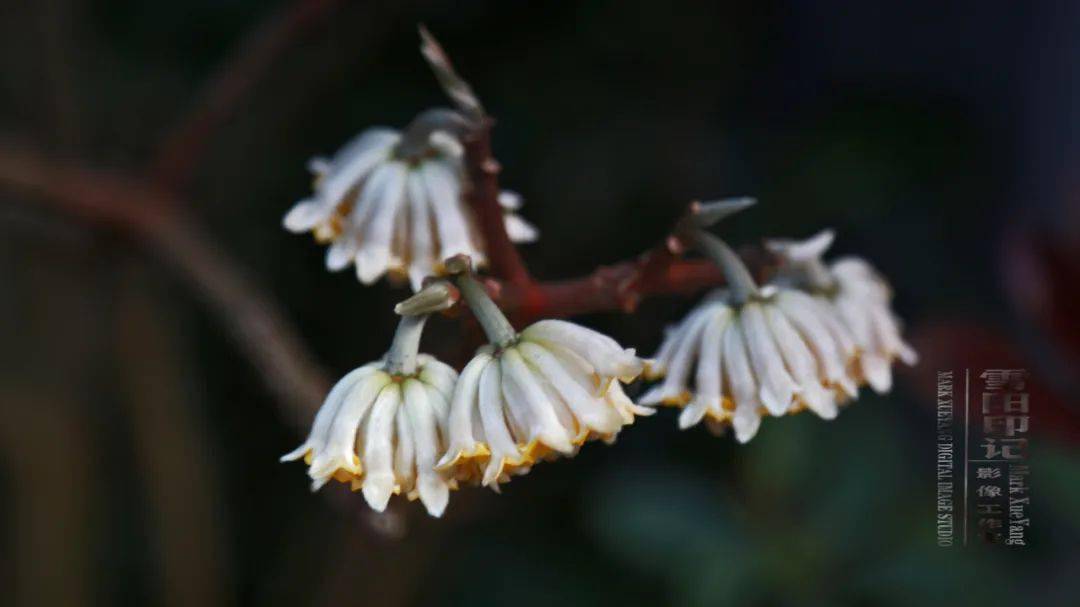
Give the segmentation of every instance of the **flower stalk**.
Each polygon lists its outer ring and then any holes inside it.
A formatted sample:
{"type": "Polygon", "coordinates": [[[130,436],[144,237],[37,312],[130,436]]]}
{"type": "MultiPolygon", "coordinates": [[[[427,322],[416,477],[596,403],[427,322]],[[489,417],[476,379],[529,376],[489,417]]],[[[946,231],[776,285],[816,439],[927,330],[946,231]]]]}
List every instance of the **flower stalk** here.
{"type": "Polygon", "coordinates": [[[429,315],[402,316],[395,332],[391,346],[387,353],[385,367],[386,371],[394,376],[409,376],[416,373],[420,338],[429,315]]]}
{"type": "Polygon", "coordinates": [[[491,343],[501,349],[510,346],[518,340],[518,334],[505,316],[488,294],[484,286],[472,275],[471,262],[468,257],[459,255],[446,261],[445,268],[452,275],[452,279],[491,343]]]}
{"type": "Polygon", "coordinates": [[[490,297],[483,286],[469,273],[462,273],[455,276],[455,283],[491,343],[501,349],[511,345],[517,340],[518,335],[506,317],[490,297]]]}
{"type": "Polygon", "coordinates": [[[730,300],[733,305],[741,305],[760,294],[759,289],[749,270],[732,248],[721,239],[701,229],[692,229],[685,235],[691,244],[723,270],[731,295],[730,300]]]}
{"type": "Polygon", "coordinates": [[[461,137],[468,133],[470,128],[468,123],[463,116],[457,112],[446,108],[434,108],[425,111],[416,116],[403,132],[401,141],[397,145],[395,152],[396,156],[403,159],[412,159],[420,157],[429,150],[431,137],[434,133],[441,132],[453,135],[455,137],[461,137]]]}

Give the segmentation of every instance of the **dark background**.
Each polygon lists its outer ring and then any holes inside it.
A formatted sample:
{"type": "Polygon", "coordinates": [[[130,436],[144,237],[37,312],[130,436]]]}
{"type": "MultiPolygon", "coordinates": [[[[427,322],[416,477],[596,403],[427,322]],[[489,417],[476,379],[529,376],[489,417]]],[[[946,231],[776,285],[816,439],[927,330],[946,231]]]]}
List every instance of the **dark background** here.
{"type": "MultiPolygon", "coordinates": [[[[761,204],[721,228],[734,244],[837,228],[836,253],[858,252],[891,278],[907,334],[923,358],[886,398],[866,394],[831,424],[807,415],[768,421],[745,447],[696,429],[678,433],[673,410],[639,421],[610,448],[590,444],[576,459],[541,465],[497,495],[483,489],[457,492],[443,520],[429,520],[417,504],[399,504],[381,518],[337,484],[311,496],[301,466],[276,462],[302,438],[299,426],[221,324],[221,315],[155,244],[114,223],[84,222],[12,182],[29,173],[4,153],[0,169],[0,448],[0,587],[13,605],[577,605],[581,604],[778,605],[1075,604],[1080,587],[1080,436],[1077,421],[1080,194],[1080,4],[1069,2],[582,2],[351,3],[310,24],[277,56],[196,154],[192,179],[173,189],[195,227],[272,299],[333,377],[382,354],[393,328],[391,305],[406,294],[384,284],[364,289],[349,272],[333,275],[321,268],[323,249],[280,228],[282,213],[310,190],[304,163],[373,124],[402,125],[426,106],[446,104],[417,51],[416,23],[429,25],[498,121],[494,142],[506,186],[526,196],[525,215],[543,234],[524,254],[537,277],[568,278],[637,254],[656,243],[690,199],[754,194],[761,204]],[[1032,371],[1032,546],[939,549],[933,541],[934,376],[937,370],[1016,366],[1032,371]]],[[[0,143],[138,181],[177,119],[196,106],[205,81],[259,22],[290,11],[282,2],[14,0],[0,6],[0,143]]],[[[658,298],[631,315],[599,314],[580,320],[648,353],[693,299],[658,298]]],[[[458,345],[450,322],[436,321],[424,348],[447,355],[458,345]]]]}

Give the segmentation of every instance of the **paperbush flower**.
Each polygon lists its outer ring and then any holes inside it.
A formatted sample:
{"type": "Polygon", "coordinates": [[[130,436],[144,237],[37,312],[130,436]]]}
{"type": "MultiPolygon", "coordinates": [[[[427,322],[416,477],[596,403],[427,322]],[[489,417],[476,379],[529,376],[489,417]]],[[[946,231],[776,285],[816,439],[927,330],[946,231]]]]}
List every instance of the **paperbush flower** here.
{"type": "Polygon", "coordinates": [[[645,375],[666,379],[641,397],[640,404],[662,404],[685,407],[679,417],[679,427],[686,429],[705,419],[713,431],[720,431],[732,424],[738,441],[747,442],[758,432],[762,411],[777,416],[807,408],[828,420],[837,415],[837,402],[855,396],[857,387],[845,371],[856,350],[850,336],[831,313],[809,296],[794,290],[765,286],[758,295],[741,304],[732,304],[728,290],[715,291],[667,334],[655,359],[650,362],[645,375]]]}
{"type": "Polygon", "coordinates": [[[858,350],[857,365],[853,368],[856,378],[869,384],[876,392],[885,393],[891,389],[892,381],[891,364],[896,358],[911,366],[917,362],[917,354],[900,336],[900,322],[891,309],[892,292],[886,280],[865,260],[854,257],[841,258],[826,267],[821,257],[833,241],[833,232],[826,230],[804,241],[784,240],[769,240],[766,245],[785,262],[784,278],[806,290],[817,300],[832,310],[851,336],[858,350]]]}
{"type": "Polygon", "coordinates": [[[435,462],[444,453],[449,399],[458,374],[454,369],[430,356],[413,354],[416,364],[406,374],[392,368],[392,357],[365,365],[347,374],[333,387],[316,416],[309,437],[300,447],[282,457],[281,461],[292,461],[302,457],[308,465],[314,491],[332,479],[349,484],[354,491],[361,490],[367,502],[375,511],[384,511],[391,494],[404,494],[411,500],[419,498],[431,516],[440,516],[447,505],[449,490],[457,485],[447,473],[435,470],[435,462]]]}
{"type": "MultiPolygon", "coordinates": [[[[285,229],[297,233],[312,231],[319,242],[330,244],[326,257],[326,268],[336,272],[354,263],[358,278],[367,285],[388,274],[407,277],[416,291],[425,277],[441,270],[440,260],[459,254],[470,255],[479,265],[485,262],[484,246],[476,229],[473,215],[463,199],[464,179],[461,142],[448,130],[432,129],[430,115],[422,114],[404,134],[389,128],[371,128],[355,138],[328,160],[316,158],[309,165],[315,176],[314,196],[297,203],[284,218],[285,229]]],[[[524,242],[536,240],[536,229],[511,211],[520,207],[520,196],[506,192],[499,200],[504,204],[508,233],[513,241],[524,242]]]]}
{"type": "Polygon", "coordinates": [[[464,296],[495,343],[482,347],[463,370],[451,400],[449,419],[449,447],[436,468],[450,472],[455,479],[491,486],[508,481],[513,474],[525,474],[538,459],[574,454],[581,444],[596,437],[611,442],[622,427],[633,422],[635,415],[647,415],[653,411],[636,405],[624,394],[620,382],[630,382],[640,374],[644,366],[631,349],[624,349],[610,337],[572,323],[556,320],[541,320],[516,335],[482,292],[482,288],[468,283],[460,285],[464,296]]]}

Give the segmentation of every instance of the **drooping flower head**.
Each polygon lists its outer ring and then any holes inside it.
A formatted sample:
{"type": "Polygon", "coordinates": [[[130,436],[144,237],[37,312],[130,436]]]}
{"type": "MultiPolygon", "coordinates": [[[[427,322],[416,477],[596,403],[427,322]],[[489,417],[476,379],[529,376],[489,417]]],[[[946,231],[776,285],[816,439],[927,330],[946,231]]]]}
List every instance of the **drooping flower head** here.
{"type": "Polygon", "coordinates": [[[457,485],[448,474],[435,469],[436,462],[446,448],[448,405],[458,375],[454,369],[430,356],[417,353],[418,342],[426,316],[403,317],[390,350],[383,359],[360,367],[347,374],[333,387],[316,416],[309,436],[301,446],[282,457],[282,462],[303,458],[308,465],[314,491],[332,479],[349,484],[354,491],[361,490],[368,504],[376,511],[384,511],[391,494],[404,494],[411,500],[419,498],[431,516],[441,516],[447,504],[449,490],[457,485]]]}
{"type": "Polygon", "coordinates": [[[760,289],[737,255],[724,242],[699,228],[753,204],[748,198],[703,205],[697,210],[697,227],[685,229],[682,235],[722,267],[730,286],[713,292],[666,335],[660,350],[645,373],[653,378],[664,377],[664,381],[641,397],[642,405],[661,404],[684,407],[678,424],[685,429],[705,420],[709,428],[719,433],[731,425],[739,442],[747,442],[758,432],[763,412],[777,417],[806,408],[829,420],[837,415],[837,402],[855,396],[856,388],[846,370],[856,351],[849,333],[823,305],[797,290],[770,285],[760,289]]]}
{"type": "MultiPolygon", "coordinates": [[[[424,278],[441,270],[440,260],[459,254],[469,255],[482,265],[487,258],[473,216],[463,197],[465,180],[460,139],[468,124],[452,110],[436,109],[421,113],[403,133],[389,128],[370,128],[348,143],[330,159],[315,158],[309,165],[315,176],[314,195],[296,204],[283,219],[285,228],[296,233],[311,231],[319,242],[329,244],[325,264],[333,272],[354,264],[359,280],[369,285],[388,273],[395,277],[407,276],[416,291],[424,278]]],[[[512,212],[521,205],[520,196],[505,191],[499,198],[504,207],[508,234],[516,242],[536,240],[536,229],[512,212]]]]}
{"type": "Polygon", "coordinates": [[[917,354],[900,336],[900,321],[891,309],[892,290],[885,279],[865,260],[855,257],[841,258],[826,266],[821,257],[831,244],[834,236],[832,231],[826,230],[804,241],[774,239],[767,241],[767,247],[784,262],[781,277],[811,294],[816,301],[830,309],[849,332],[858,350],[856,378],[867,383],[878,393],[889,392],[892,384],[891,365],[896,358],[910,366],[917,362],[917,354]]]}
{"type": "Polygon", "coordinates": [[[463,370],[451,400],[449,419],[449,447],[436,468],[449,472],[457,479],[495,487],[516,474],[525,474],[538,459],[573,455],[582,443],[597,437],[611,442],[623,426],[632,423],[635,415],[650,415],[651,410],[635,405],[624,393],[619,382],[630,382],[642,372],[643,365],[631,349],[624,349],[607,336],[572,323],[556,320],[541,320],[517,334],[477,281],[461,266],[454,280],[492,343],[481,348],[463,370]]]}

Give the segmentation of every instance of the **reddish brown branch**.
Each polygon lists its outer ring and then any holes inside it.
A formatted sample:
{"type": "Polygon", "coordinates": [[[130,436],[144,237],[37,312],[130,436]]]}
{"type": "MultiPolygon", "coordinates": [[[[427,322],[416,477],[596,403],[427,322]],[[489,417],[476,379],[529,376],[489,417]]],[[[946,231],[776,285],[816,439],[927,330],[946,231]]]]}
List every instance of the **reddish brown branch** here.
{"type": "Polygon", "coordinates": [[[293,45],[297,39],[315,25],[326,20],[342,2],[338,0],[298,0],[272,14],[243,38],[233,53],[204,85],[192,109],[175,125],[164,139],[150,171],[154,179],[168,187],[179,188],[190,178],[197,162],[214,134],[241,106],[264,75],[268,73],[275,60],[293,45]]]}
{"type": "Polygon", "coordinates": [[[542,282],[523,287],[504,285],[500,290],[500,302],[521,324],[545,317],[566,317],[602,311],[617,310],[628,313],[634,311],[642,299],[659,295],[690,295],[709,287],[721,286],[724,282],[723,275],[714,264],[705,260],[682,260],[664,248],[658,248],[636,259],[600,267],[586,276],[560,281],[542,282]]]}
{"type": "Polygon", "coordinates": [[[498,200],[500,189],[497,178],[502,168],[491,152],[491,132],[493,120],[486,117],[482,123],[465,141],[466,163],[469,179],[468,199],[475,213],[485,245],[490,271],[492,275],[520,288],[525,288],[533,282],[516,246],[511,241],[505,227],[504,212],[498,200]]]}
{"type": "Polygon", "coordinates": [[[247,358],[253,362],[268,387],[281,403],[287,405],[289,416],[299,424],[306,424],[322,399],[329,384],[327,376],[315,363],[296,332],[272,300],[224,250],[220,248],[182,212],[172,195],[158,188],[120,174],[91,169],[49,158],[35,152],[0,143],[0,187],[28,194],[30,198],[50,203],[58,211],[104,227],[116,229],[136,237],[178,270],[215,313],[247,358]]]}
{"type": "Polygon", "coordinates": [[[458,74],[446,52],[426,28],[420,25],[421,51],[447,96],[452,100],[463,118],[472,125],[471,131],[464,138],[465,162],[469,185],[466,197],[475,214],[488,261],[488,269],[493,276],[520,289],[528,288],[533,282],[519,252],[511,241],[505,227],[504,211],[499,202],[500,189],[498,179],[502,167],[492,155],[491,136],[494,120],[488,116],[468,83],[458,74]]]}

